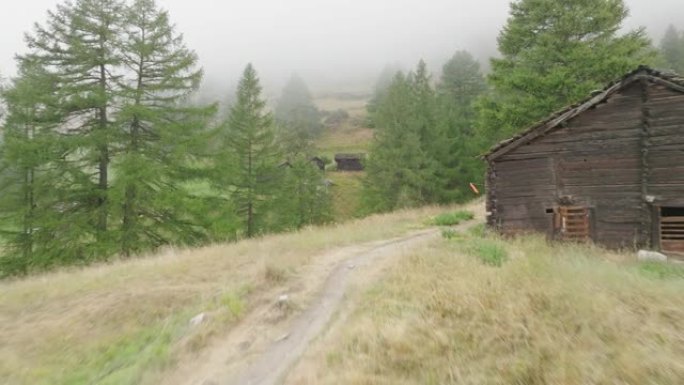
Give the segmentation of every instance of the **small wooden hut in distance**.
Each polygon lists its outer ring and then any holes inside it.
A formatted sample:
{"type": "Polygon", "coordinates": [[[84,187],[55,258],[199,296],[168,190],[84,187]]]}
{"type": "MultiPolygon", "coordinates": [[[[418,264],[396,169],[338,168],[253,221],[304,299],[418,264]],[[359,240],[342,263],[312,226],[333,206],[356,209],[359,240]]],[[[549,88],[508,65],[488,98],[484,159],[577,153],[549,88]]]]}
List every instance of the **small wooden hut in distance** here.
{"type": "Polygon", "coordinates": [[[365,154],[335,154],[335,160],[338,171],[364,171],[363,159],[365,158],[365,154]]]}
{"type": "Polygon", "coordinates": [[[672,253],[684,253],[684,80],[643,66],[581,102],[562,110],[514,137],[496,146],[484,156],[488,166],[486,181],[488,226],[506,235],[533,231],[544,233],[555,239],[588,240],[610,247],[649,247],[672,253]]]}

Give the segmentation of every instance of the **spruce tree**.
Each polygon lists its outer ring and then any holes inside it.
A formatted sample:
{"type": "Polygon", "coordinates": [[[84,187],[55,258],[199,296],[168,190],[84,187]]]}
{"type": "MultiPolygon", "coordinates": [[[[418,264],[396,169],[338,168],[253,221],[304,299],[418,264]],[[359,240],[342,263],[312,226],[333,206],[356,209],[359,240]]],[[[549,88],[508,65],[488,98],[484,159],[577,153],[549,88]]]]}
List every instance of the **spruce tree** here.
{"type": "Polygon", "coordinates": [[[378,107],[382,102],[387,93],[387,92],[393,81],[396,74],[400,72],[398,66],[387,65],[379,75],[374,86],[372,99],[366,104],[367,116],[367,125],[372,128],[376,127],[375,117],[378,107]]]}
{"type": "Polygon", "coordinates": [[[407,77],[398,72],[377,110],[376,118],[377,126],[366,169],[367,175],[364,181],[363,200],[364,211],[375,212],[389,211],[399,207],[407,207],[428,203],[423,191],[431,186],[433,176],[429,175],[432,171],[428,165],[432,163],[429,158],[430,154],[422,147],[424,140],[421,136],[423,116],[416,109],[418,105],[413,74],[407,77]]]}
{"type": "Polygon", "coordinates": [[[202,73],[197,67],[197,56],[184,45],[181,35],[174,31],[167,12],[159,9],[154,0],[136,0],[126,11],[126,41],[122,44],[123,63],[129,75],[121,82],[119,99],[121,106],[117,121],[118,131],[116,155],[114,163],[117,176],[112,193],[120,208],[120,224],[119,239],[120,251],[125,255],[152,249],[165,244],[192,244],[202,239],[204,233],[191,213],[192,197],[183,185],[191,176],[190,169],[196,161],[206,137],[203,130],[214,111],[214,107],[193,107],[188,104],[188,97],[198,89],[202,73]]]}
{"type": "Polygon", "coordinates": [[[306,84],[302,78],[295,74],[290,79],[284,88],[275,110],[275,118],[279,124],[284,127],[284,130],[289,130],[296,136],[304,140],[316,137],[321,134],[323,126],[321,122],[321,114],[314,103],[310,92],[306,84]]]}
{"type": "Polygon", "coordinates": [[[217,174],[224,174],[219,182],[226,192],[231,193],[235,207],[243,225],[243,234],[247,237],[252,237],[265,230],[263,225],[267,218],[266,209],[282,173],[278,166],[281,156],[275,141],[275,133],[272,116],[266,109],[266,103],[261,96],[262,88],[255,70],[250,63],[244,71],[238,87],[236,102],[231,108],[229,118],[219,135],[223,143],[223,150],[216,158],[217,174]]]}
{"type": "Polygon", "coordinates": [[[306,153],[298,153],[289,155],[286,165],[282,170],[283,175],[277,188],[271,209],[274,214],[275,221],[272,225],[272,229],[277,231],[298,229],[310,225],[322,224],[331,221],[331,199],[330,192],[324,178],[325,174],[312,160],[311,156],[306,153]]]}
{"type": "Polygon", "coordinates": [[[511,3],[511,16],[499,36],[498,43],[501,58],[492,60],[492,71],[488,78],[493,92],[479,103],[479,126],[483,149],[495,142],[511,135],[560,108],[585,98],[588,94],[643,64],[651,64],[654,56],[643,28],[620,34],[623,21],[629,14],[623,0],[590,0],[568,1],[546,0],[519,0],[511,3]]]}
{"type": "Polygon", "coordinates": [[[684,32],[680,32],[671,24],[666,31],[660,45],[661,52],[667,66],[671,69],[680,74],[684,74],[684,32]]]}
{"type": "Polygon", "coordinates": [[[409,81],[412,99],[410,123],[413,130],[417,130],[417,134],[420,139],[420,145],[422,156],[420,160],[420,167],[423,180],[420,187],[421,202],[439,202],[443,200],[445,195],[444,186],[446,171],[443,166],[443,161],[450,155],[448,152],[449,146],[444,125],[439,124],[437,96],[432,86],[432,79],[425,62],[420,60],[415,71],[409,75],[409,81]]]}
{"type": "Polygon", "coordinates": [[[460,200],[471,195],[467,186],[469,182],[479,179],[480,162],[477,158],[478,148],[472,128],[475,122],[476,114],[474,103],[486,90],[486,83],[478,62],[466,51],[459,51],[445,64],[437,87],[439,102],[439,109],[438,116],[447,133],[448,150],[446,156],[443,160],[447,178],[445,192],[449,200],[460,200]]]}

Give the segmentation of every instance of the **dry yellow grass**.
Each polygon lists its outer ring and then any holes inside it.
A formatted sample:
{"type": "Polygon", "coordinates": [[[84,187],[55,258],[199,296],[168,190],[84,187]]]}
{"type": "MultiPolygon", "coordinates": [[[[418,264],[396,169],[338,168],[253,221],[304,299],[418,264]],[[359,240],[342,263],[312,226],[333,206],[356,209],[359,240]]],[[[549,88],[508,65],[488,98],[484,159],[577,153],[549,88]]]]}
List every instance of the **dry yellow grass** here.
{"type": "Polygon", "coordinates": [[[352,299],[348,316],[313,348],[289,376],[287,384],[403,384],[683,384],[684,380],[684,279],[679,270],[668,278],[657,278],[635,263],[606,261],[600,248],[580,246],[550,246],[541,238],[528,238],[512,241],[455,236],[450,240],[443,240],[403,258],[381,281],[352,299]],[[506,260],[500,268],[484,263],[488,253],[502,245],[507,249],[506,260]]]}
{"type": "Polygon", "coordinates": [[[360,97],[358,98],[344,98],[329,95],[329,96],[320,97],[316,98],[315,103],[318,108],[327,111],[334,111],[340,109],[346,110],[352,117],[360,117],[365,116],[366,110],[367,98],[360,97]]]}
{"type": "Polygon", "coordinates": [[[337,247],[396,236],[421,226],[426,217],[440,212],[437,207],[376,216],[329,227],[303,230],[297,233],[273,236],[225,245],[219,245],[193,250],[169,250],[161,255],[80,269],[71,269],[26,279],[0,283],[0,384],[121,384],[156,383],[154,375],[175,360],[203,348],[215,334],[224,332],[252,307],[259,292],[283,285],[320,253],[337,247]],[[200,312],[210,313],[208,324],[196,329],[188,327],[188,319],[200,312]]]}

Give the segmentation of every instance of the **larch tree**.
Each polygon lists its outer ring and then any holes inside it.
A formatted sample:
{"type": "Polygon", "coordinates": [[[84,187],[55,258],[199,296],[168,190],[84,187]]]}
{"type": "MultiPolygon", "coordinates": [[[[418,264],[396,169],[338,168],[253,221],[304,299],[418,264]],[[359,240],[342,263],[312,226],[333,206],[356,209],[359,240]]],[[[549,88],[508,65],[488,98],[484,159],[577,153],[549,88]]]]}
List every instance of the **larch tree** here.
{"type": "Polygon", "coordinates": [[[225,190],[232,195],[235,207],[243,225],[243,234],[247,237],[253,237],[259,233],[266,218],[266,206],[273,196],[275,187],[281,176],[281,170],[277,167],[282,158],[275,140],[275,130],[272,116],[266,109],[266,103],[261,94],[262,90],[255,68],[249,63],[244,71],[238,86],[235,104],[231,107],[229,117],[220,134],[223,144],[222,151],[216,158],[217,173],[223,173],[222,184],[225,190]]]}
{"type": "Polygon", "coordinates": [[[60,176],[53,171],[54,160],[60,156],[59,138],[53,129],[61,121],[53,95],[57,79],[35,63],[24,62],[19,70],[19,74],[2,94],[7,110],[3,128],[3,140],[0,146],[0,207],[2,227],[0,231],[5,242],[0,262],[0,276],[26,273],[31,268],[45,268],[54,263],[44,256],[50,252],[55,230],[55,220],[59,213],[55,210],[53,189],[54,179],[60,176]]]}
{"type": "Polygon", "coordinates": [[[193,219],[189,207],[193,198],[182,185],[191,177],[190,171],[207,137],[204,128],[214,112],[215,107],[193,107],[188,104],[188,97],[198,89],[203,74],[197,66],[197,56],[185,46],[181,35],[175,32],[167,12],[158,8],[154,0],[136,0],[125,12],[127,38],[122,45],[122,62],[127,74],[120,82],[119,101],[121,105],[117,118],[118,135],[114,168],[117,174],[112,193],[120,207],[120,221],[119,242],[121,254],[127,255],[167,244],[192,244],[201,239],[204,233],[193,219]]]}
{"type": "Polygon", "coordinates": [[[122,59],[119,48],[123,30],[122,25],[123,3],[117,0],[78,0],[58,5],[56,11],[49,12],[46,26],[36,25],[32,34],[26,35],[30,53],[19,58],[19,62],[30,61],[38,63],[59,79],[55,93],[58,99],[59,107],[64,113],[63,122],[59,130],[67,140],[69,151],[61,165],[67,178],[61,183],[70,184],[61,196],[65,226],[71,230],[63,235],[63,243],[81,258],[97,257],[108,254],[114,246],[108,230],[110,213],[109,197],[111,152],[115,141],[114,126],[112,115],[120,76],[117,71],[122,59]]]}
{"type": "Polygon", "coordinates": [[[497,40],[501,58],[491,60],[492,71],[488,79],[493,91],[480,101],[478,123],[483,149],[495,142],[515,133],[561,107],[579,101],[593,91],[642,64],[650,64],[655,56],[643,29],[634,30],[621,33],[622,23],[628,15],[628,10],[623,0],[519,0],[512,3],[510,18],[497,40]]]}

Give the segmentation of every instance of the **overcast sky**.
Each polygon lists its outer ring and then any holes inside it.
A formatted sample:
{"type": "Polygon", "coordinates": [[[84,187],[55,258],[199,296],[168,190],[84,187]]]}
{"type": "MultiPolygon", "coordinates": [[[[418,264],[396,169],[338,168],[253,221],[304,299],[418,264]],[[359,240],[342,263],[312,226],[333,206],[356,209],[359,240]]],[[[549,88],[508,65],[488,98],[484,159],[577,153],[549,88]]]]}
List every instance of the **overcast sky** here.
{"type": "MultiPolygon", "coordinates": [[[[495,52],[496,37],[507,17],[510,0],[203,0],[158,0],[158,4],[170,11],[172,20],[185,36],[187,45],[198,52],[209,81],[215,83],[231,83],[247,62],[253,62],[264,81],[282,79],[296,72],[315,83],[323,83],[343,87],[345,82],[355,87],[354,82],[367,78],[366,74],[377,74],[387,63],[411,66],[424,57],[434,69],[457,49],[467,49],[483,60],[495,52]]],[[[7,76],[14,74],[14,55],[24,49],[23,33],[30,30],[34,22],[44,23],[47,9],[53,9],[60,0],[5,0],[0,11],[0,74],[7,76]]],[[[646,26],[650,34],[659,39],[666,26],[671,23],[684,27],[684,0],[626,0],[632,10],[627,27],[646,26]]]]}

